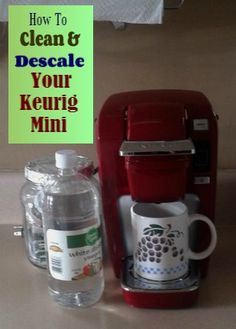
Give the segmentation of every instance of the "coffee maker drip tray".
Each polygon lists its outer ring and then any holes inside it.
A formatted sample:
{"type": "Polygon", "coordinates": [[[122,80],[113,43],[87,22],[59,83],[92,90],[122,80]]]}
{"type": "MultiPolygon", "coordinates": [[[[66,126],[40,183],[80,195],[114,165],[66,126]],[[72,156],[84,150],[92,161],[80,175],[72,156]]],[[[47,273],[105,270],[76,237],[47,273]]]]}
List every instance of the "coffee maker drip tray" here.
{"type": "Polygon", "coordinates": [[[123,292],[123,296],[127,303],[136,307],[157,308],[178,308],[189,307],[196,301],[200,284],[200,277],[198,268],[195,261],[190,262],[189,274],[184,277],[177,279],[163,282],[144,279],[138,275],[133,270],[133,259],[131,255],[124,260],[123,267],[123,271],[121,281],[121,285],[123,292]]]}

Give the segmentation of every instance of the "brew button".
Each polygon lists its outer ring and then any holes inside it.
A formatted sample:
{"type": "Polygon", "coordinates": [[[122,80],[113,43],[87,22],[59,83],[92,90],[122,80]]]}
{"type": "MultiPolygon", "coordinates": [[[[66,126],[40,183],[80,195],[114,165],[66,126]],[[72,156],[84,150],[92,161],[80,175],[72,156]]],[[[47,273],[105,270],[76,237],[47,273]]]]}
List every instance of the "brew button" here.
{"type": "Polygon", "coordinates": [[[193,122],[193,129],[196,131],[207,131],[209,129],[208,120],[209,119],[194,119],[193,122]]]}

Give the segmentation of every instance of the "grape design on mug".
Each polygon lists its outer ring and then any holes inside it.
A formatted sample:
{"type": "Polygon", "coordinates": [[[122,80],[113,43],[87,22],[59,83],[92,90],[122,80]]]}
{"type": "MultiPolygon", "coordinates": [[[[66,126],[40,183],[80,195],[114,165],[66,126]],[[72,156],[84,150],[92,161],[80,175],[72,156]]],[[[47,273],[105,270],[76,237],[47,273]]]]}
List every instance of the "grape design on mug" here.
{"type": "Polygon", "coordinates": [[[138,240],[138,247],[136,251],[136,256],[138,260],[144,262],[148,261],[157,263],[161,262],[163,254],[169,253],[173,258],[179,257],[180,261],[184,261],[184,248],[178,249],[175,245],[175,239],[177,239],[184,235],[184,233],[178,230],[172,230],[171,224],[169,224],[165,227],[155,224],[150,224],[149,227],[144,228],[143,232],[143,236],[139,242],[138,240]]]}

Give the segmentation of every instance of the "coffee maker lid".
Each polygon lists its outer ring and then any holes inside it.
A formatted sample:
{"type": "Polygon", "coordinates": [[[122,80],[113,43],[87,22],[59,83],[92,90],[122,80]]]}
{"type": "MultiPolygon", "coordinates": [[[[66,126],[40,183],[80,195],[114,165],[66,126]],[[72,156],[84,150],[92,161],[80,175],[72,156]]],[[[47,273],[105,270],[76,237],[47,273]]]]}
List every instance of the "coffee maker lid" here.
{"type": "Polygon", "coordinates": [[[187,111],[186,113],[185,105],[181,103],[166,102],[162,102],[157,102],[146,103],[136,104],[132,104],[128,106],[127,117],[127,140],[132,141],[168,141],[181,140],[186,139],[187,134],[186,127],[187,111]]]}

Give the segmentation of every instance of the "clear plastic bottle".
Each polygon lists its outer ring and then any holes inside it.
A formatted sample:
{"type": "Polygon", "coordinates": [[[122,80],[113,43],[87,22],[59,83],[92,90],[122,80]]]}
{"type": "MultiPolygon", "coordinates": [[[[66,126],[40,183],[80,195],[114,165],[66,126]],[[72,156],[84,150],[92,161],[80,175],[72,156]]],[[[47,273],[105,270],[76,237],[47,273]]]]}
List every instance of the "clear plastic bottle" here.
{"type": "Polygon", "coordinates": [[[104,287],[104,281],[102,265],[102,246],[101,235],[102,231],[100,221],[99,200],[98,190],[90,180],[75,170],[76,153],[71,150],[62,150],[55,153],[57,171],[57,175],[48,179],[44,186],[44,193],[42,201],[42,209],[44,232],[46,243],[49,277],[49,293],[54,300],[60,304],[71,307],[84,307],[89,306],[97,302],[102,295],[104,287]]]}

